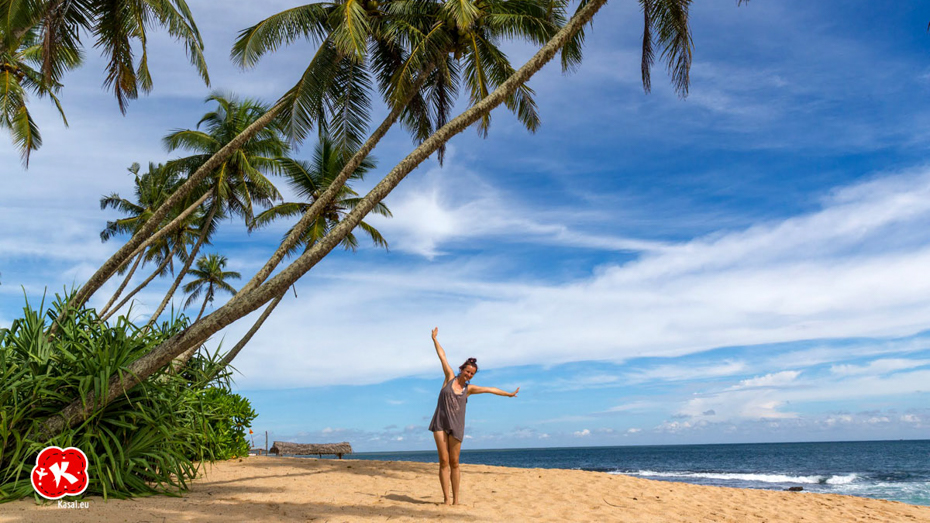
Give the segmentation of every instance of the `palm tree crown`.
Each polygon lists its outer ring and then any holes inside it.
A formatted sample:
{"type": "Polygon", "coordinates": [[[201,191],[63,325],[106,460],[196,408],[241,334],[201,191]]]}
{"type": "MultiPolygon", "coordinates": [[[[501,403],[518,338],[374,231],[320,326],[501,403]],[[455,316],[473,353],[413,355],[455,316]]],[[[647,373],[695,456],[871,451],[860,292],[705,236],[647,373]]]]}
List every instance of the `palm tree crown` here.
{"type": "MultiPolygon", "coordinates": [[[[250,225],[250,230],[261,228],[280,218],[292,218],[301,216],[329,186],[345,165],[347,160],[351,155],[342,150],[330,139],[324,136],[316,146],[312,160],[308,162],[286,158],[279,159],[282,172],[292,190],[306,201],[280,203],[256,216],[250,225]]],[[[360,200],[356,192],[345,184],[340,190],[335,200],[301,233],[300,241],[287,252],[290,254],[309,246],[326,235],[332,227],[338,223],[346,213],[352,210],[360,200]]],[[[363,221],[358,225],[368,235],[375,245],[387,248],[387,242],[378,230],[363,221]]],[[[375,167],[375,160],[370,157],[365,159],[349,179],[361,180],[367,171],[375,167]]],[[[345,248],[355,250],[359,244],[356,238],[351,232],[340,242],[345,248]]],[[[389,209],[383,204],[379,204],[372,211],[378,214],[391,217],[389,209]]],[[[293,227],[285,236],[289,235],[293,227]]]]}
{"type": "Polygon", "coordinates": [[[152,89],[152,77],[148,67],[147,32],[154,26],[163,28],[173,37],[183,42],[190,60],[208,86],[209,79],[203,54],[203,42],[185,0],[36,0],[25,2],[13,0],[0,0],[0,97],[0,127],[8,128],[27,165],[30,153],[41,145],[38,128],[26,109],[26,90],[43,97],[49,95],[62,111],[55,94],[61,89],[63,74],[81,64],[83,47],[79,37],[82,32],[90,33],[95,38],[94,47],[100,49],[107,60],[104,86],[113,91],[121,111],[125,112],[129,100],[137,98],[140,91],[144,93],[152,89]]]}
{"type": "Polygon", "coordinates": [[[120,234],[133,234],[150,218],[155,209],[163,203],[178,186],[180,179],[177,173],[161,164],[156,165],[150,162],[146,173],[139,174],[141,168],[139,164],[135,163],[127,169],[134,177],[135,202],[121,197],[117,192],[101,198],[100,205],[102,210],[110,208],[118,210],[129,216],[112,221],[108,221],[106,227],[100,234],[101,240],[105,242],[114,236],[120,234]]]}
{"type": "Polygon", "coordinates": [[[197,317],[199,321],[208,303],[214,302],[216,291],[224,291],[232,295],[237,291],[226,281],[232,279],[241,279],[240,273],[232,271],[224,271],[228,260],[225,256],[214,254],[199,257],[196,263],[196,268],[190,270],[188,274],[193,275],[196,279],[184,285],[183,291],[189,295],[183,307],[187,308],[204,294],[204,302],[197,317]]]}
{"type": "MultiPolygon", "coordinates": [[[[280,194],[266,175],[275,172],[278,167],[276,159],[288,152],[288,146],[280,129],[274,124],[261,130],[253,137],[247,141],[213,171],[198,194],[213,191],[206,203],[208,209],[215,208],[220,218],[231,214],[242,217],[246,223],[253,219],[255,204],[267,206],[280,199],[280,194]]],[[[162,140],[170,151],[185,149],[196,154],[168,162],[171,167],[192,172],[209,159],[217,151],[235,139],[242,131],[265,113],[268,108],[255,100],[238,98],[232,95],[214,93],[205,100],[217,103],[216,109],[205,114],[198,123],[196,129],[174,130],[162,140]]]]}
{"type": "MultiPolygon", "coordinates": [[[[291,137],[301,140],[314,125],[346,149],[358,149],[366,134],[371,104],[372,74],[384,99],[392,106],[405,106],[404,125],[419,140],[423,140],[447,121],[460,88],[468,89],[472,104],[482,99],[515,71],[499,47],[502,38],[519,38],[542,44],[564,24],[566,0],[468,0],[440,2],[435,0],[385,0],[381,2],[340,1],[333,3],[315,3],[288,9],[242,31],[233,49],[233,59],[245,68],[255,64],[263,54],[302,37],[321,43],[298,83],[281,99],[288,103],[281,116],[291,137]]],[[[539,121],[531,90],[523,85],[505,103],[531,131],[537,129],[539,121]]],[[[580,61],[580,41],[573,43],[562,56],[565,67],[580,61]]],[[[486,134],[490,119],[486,115],[479,125],[479,131],[486,134]]]]}

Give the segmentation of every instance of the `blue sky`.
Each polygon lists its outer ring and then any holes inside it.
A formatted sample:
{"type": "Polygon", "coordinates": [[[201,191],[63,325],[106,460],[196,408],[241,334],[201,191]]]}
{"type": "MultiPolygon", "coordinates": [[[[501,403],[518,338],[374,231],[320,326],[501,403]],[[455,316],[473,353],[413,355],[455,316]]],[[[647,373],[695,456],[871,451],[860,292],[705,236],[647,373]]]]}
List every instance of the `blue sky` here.
{"type": "MultiPolygon", "coordinates": [[[[488,140],[469,130],[452,140],[444,167],[427,161],[387,198],[394,219],[371,219],[391,243],[389,253],[366,245],[356,253],[334,253],[302,279],[238,359],[237,387],[259,411],[255,432],[298,441],[351,441],[357,450],[426,450],[434,447],[427,427],[442,377],[428,334],[435,325],[453,363],[474,356],[482,367],[473,383],[522,390],[516,400],[482,395],[470,399],[466,448],[919,438],[930,437],[930,169],[926,160],[930,138],[930,2],[753,2],[738,8],[732,0],[699,2],[691,9],[695,49],[690,96],[678,100],[660,66],[654,72],[652,94],[643,94],[639,77],[640,16],[633,2],[612,2],[596,17],[580,70],[565,77],[554,64],[533,78],[543,128],[530,135],[507,112],[495,111],[488,140]]],[[[101,90],[102,66],[92,50],[86,66],[68,76],[62,99],[72,127],[64,129],[45,100],[34,101],[45,143],[25,172],[11,144],[0,145],[4,190],[0,194],[0,326],[20,313],[24,289],[31,299],[84,280],[117,246],[99,243],[99,230],[116,214],[98,210],[102,193],[132,194],[128,165],[168,159],[159,139],[171,129],[193,127],[208,107],[202,101],[209,93],[171,39],[157,35],[149,52],[156,88],[121,117],[112,96],[101,90]]],[[[237,31],[294,3],[242,3],[233,10],[194,0],[189,2],[205,39],[213,88],[272,101],[291,85],[313,47],[295,44],[247,71],[238,71],[226,58],[237,31]]],[[[226,222],[209,251],[229,256],[229,268],[249,275],[259,267],[286,229],[285,223],[249,237],[239,224],[226,222]]],[[[357,189],[367,189],[413,146],[408,136],[394,130],[375,151],[380,166],[357,189]]],[[[141,293],[130,314],[141,322],[156,306],[168,284],[160,282],[141,293]]],[[[210,341],[232,346],[252,323],[248,317],[210,341]]],[[[515,43],[505,47],[516,64],[534,50],[515,43]]],[[[112,281],[90,304],[101,307],[117,284],[112,281]]]]}

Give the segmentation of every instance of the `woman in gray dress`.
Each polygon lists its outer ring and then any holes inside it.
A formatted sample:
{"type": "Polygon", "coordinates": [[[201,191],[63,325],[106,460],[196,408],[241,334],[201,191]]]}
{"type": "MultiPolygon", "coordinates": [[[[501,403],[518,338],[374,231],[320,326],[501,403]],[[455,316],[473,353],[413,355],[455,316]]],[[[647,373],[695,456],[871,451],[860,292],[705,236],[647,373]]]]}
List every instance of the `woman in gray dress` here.
{"type": "Polygon", "coordinates": [[[459,458],[464,432],[465,409],[468,397],[475,394],[489,393],[509,397],[515,397],[519,391],[519,387],[513,392],[508,392],[492,387],[479,387],[468,383],[478,370],[476,358],[469,358],[460,368],[460,372],[457,377],[446,358],[445,352],[437,340],[438,328],[433,328],[432,339],[443,368],[445,377],[429,430],[433,432],[439,456],[439,476],[445,504],[458,504],[461,499],[459,493],[460,477],[459,458]],[[451,501],[449,495],[450,483],[452,494],[451,501]]]}

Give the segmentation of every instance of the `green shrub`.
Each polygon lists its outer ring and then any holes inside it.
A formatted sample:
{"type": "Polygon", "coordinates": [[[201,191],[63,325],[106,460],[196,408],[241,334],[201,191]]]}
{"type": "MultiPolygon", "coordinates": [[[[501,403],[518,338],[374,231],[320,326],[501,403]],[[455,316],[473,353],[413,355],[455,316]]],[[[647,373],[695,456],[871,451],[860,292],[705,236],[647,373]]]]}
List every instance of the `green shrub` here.
{"type": "Polygon", "coordinates": [[[59,315],[63,302],[60,298],[43,314],[26,304],[23,317],[13,321],[9,329],[0,329],[0,502],[18,499],[34,494],[29,477],[38,452],[46,446],[79,447],[89,459],[89,485],[85,494],[122,498],[160,493],[173,495],[184,491],[202,463],[247,454],[246,431],[256,415],[247,400],[231,392],[228,371],[217,372],[219,355],[195,355],[182,372],[159,371],[103,408],[98,408],[84,422],[48,440],[39,436],[43,422],[92,390],[99,396],[105,393],[109,379],[163,341],[183,331],[189,324],[185,317],[174,318],[146,331],[121,317],[112,325],[100,322],[93,309],[72,310],[50,338],[49,327],[59,315]]]}

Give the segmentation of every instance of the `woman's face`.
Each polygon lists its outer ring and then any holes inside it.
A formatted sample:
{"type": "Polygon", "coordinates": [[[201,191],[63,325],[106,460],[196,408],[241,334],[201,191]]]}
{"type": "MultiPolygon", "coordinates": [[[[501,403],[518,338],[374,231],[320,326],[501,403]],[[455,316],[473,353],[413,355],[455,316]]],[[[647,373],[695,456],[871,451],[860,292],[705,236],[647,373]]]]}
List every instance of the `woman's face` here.
{"type": "Polygon", "coordinates": [[[461,371],[460,374],[464,379],[464,381],[470,381],[477,371],[475,367],[470,365],[466,365],[461,371]]]}

